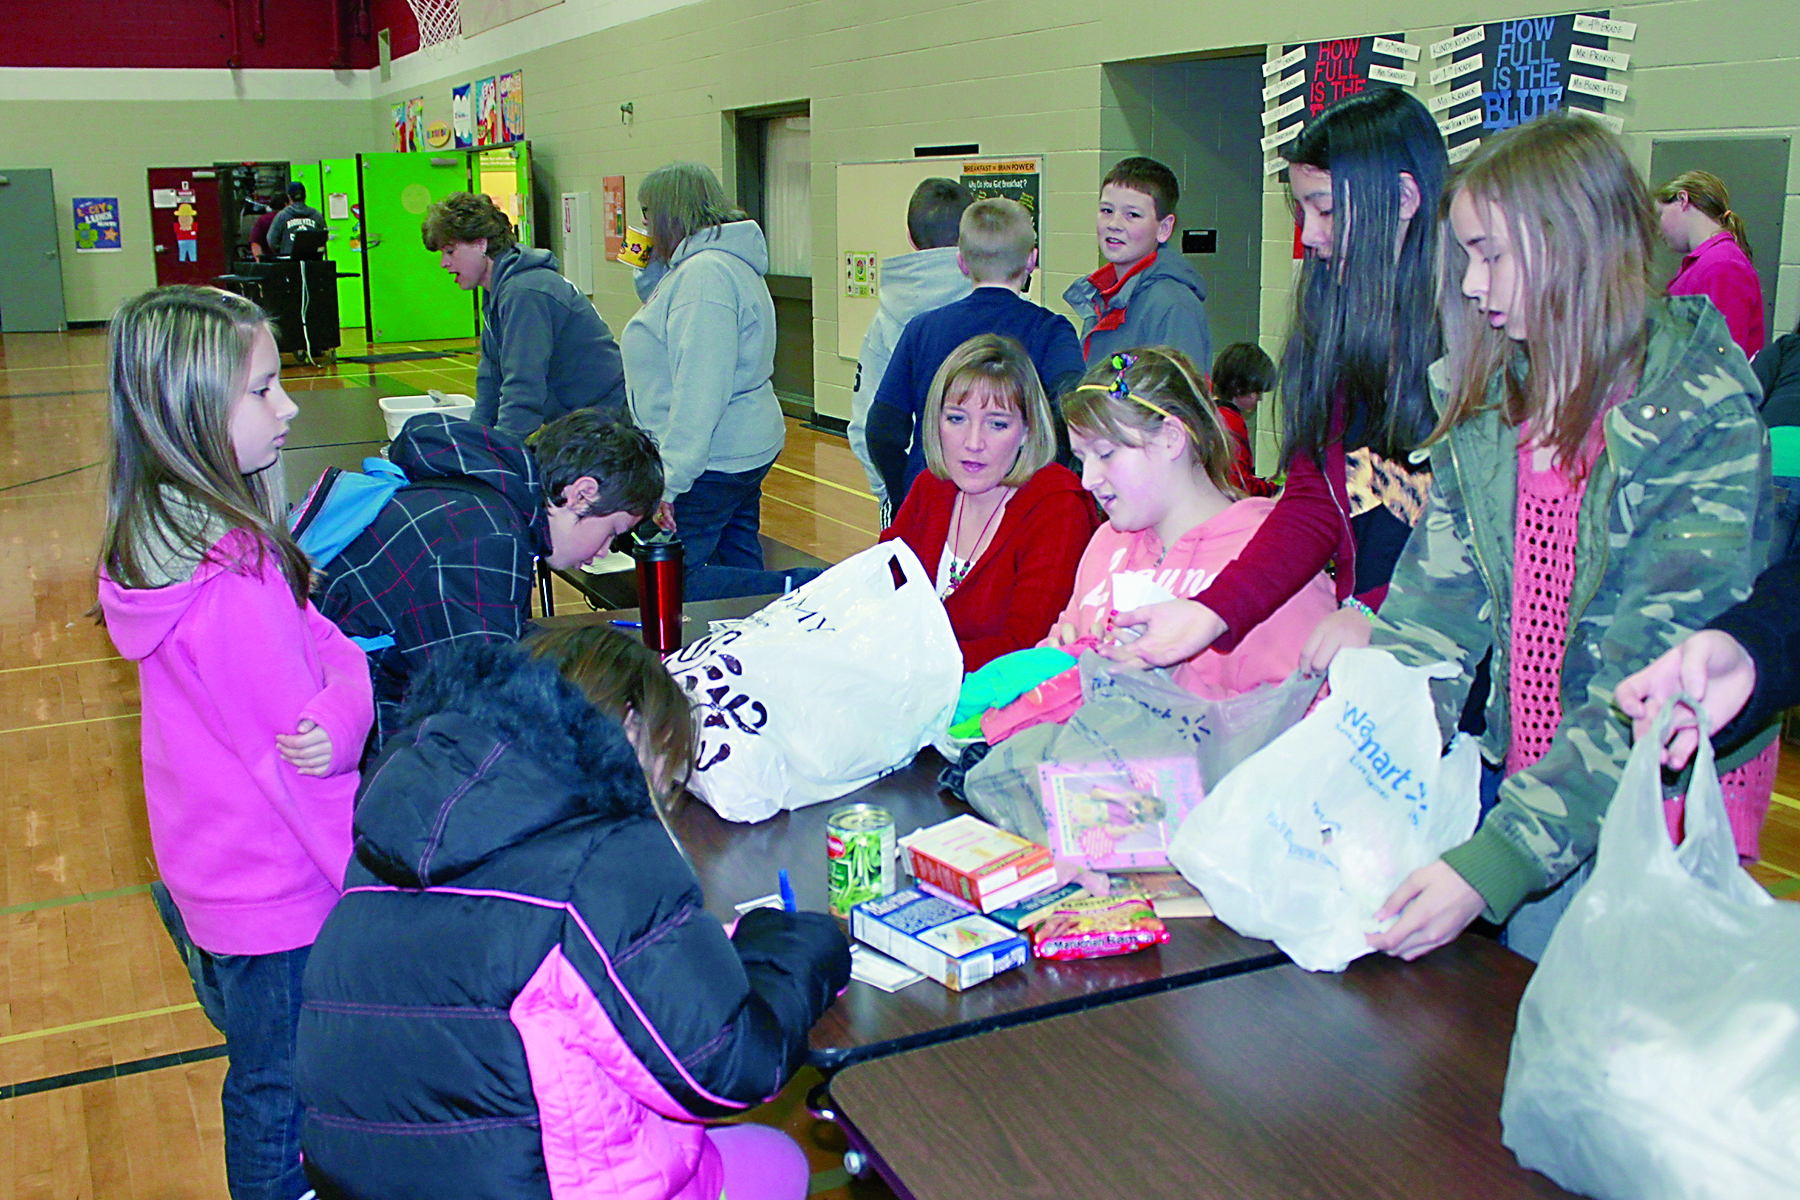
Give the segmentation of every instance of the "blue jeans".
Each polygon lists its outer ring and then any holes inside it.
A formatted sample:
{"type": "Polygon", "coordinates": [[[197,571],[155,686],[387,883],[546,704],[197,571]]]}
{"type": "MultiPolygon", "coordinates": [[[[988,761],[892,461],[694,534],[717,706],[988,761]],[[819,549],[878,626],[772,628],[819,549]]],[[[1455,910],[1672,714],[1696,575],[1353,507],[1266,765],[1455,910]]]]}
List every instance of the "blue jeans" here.
{"type": "Polygon", "coordinates": [[[675,520],[684,550],[684,599],[693,601],[783,592],[790,577],[794,587],[816,573],[766,571],[759,537],[761,485],[773,464],[744,472],[703,471],[687,492],[673,500],[675,520]]]}
{"type": "Polygon", "coordinates": [[[263,955],[216,955],[194,946],[166,889],[158,882],[152,889],[166,928],[188,966],[197,998],[206,1014],[226,1037],[229,1066],[221,1094],[228,1187],[232,1200],[296,1200],[310,1189],[300,1163],[301,1106],[294,1083],[296,1033],[302,998],[302,980],[310,947],[263,955]]]}

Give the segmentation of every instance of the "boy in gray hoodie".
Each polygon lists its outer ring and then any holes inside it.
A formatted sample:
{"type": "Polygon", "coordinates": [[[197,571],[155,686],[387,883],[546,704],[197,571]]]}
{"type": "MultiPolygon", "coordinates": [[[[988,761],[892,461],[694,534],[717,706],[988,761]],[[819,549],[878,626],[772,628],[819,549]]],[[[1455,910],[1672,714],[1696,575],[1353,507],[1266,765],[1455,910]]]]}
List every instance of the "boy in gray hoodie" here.
{"type": "Polygon", "coordinates": [[[487,196],[456,192],[428,209],[422,230],[425,247],[440,253],[441,263],[463,289],[486,288],[473,421],[523,439],[543,425],[579,408],[596,408],[615,420],[625,412],[626,390],[619,346],[591,302],[560,274],[558,259],[547,250],[518,246],[511,222],[487,196]]]}
{"type": "Polygon", "coordinates": [[[1097,272],[1070,285],[1063,297],[1079,317],[1084,357],[1090,365],[1124,350],[1153,345],[1172,346],[1186,354],[1198,371],[1205,372],[1212,360],[1212,342],[1204,303],[1206,292],[1202,278],[1169,241],[1175,229],[1179,185],[1171,170],[1152,158],[1134,157],[1121,160],[1102,181],[1096,233],[1104,264],[1097,272]]]}
{"type": "Polygon", "coordinates": [[[957,249],[962,212],[974,201],[969,188],[954,180],[935,176],[922,181],[912,194],[907,213],[907,231],[915,252],[892,257],[880,266],[879,308],[861,343],[848,432],[851,447],[862,465],[874,495],[882,507],[881,524],[885,529],[901,497],[890,497],[868,449],[867,428],[869,413],[900,335],[912,317],[968,296],[973,284],[958,266],[957,249]]]}

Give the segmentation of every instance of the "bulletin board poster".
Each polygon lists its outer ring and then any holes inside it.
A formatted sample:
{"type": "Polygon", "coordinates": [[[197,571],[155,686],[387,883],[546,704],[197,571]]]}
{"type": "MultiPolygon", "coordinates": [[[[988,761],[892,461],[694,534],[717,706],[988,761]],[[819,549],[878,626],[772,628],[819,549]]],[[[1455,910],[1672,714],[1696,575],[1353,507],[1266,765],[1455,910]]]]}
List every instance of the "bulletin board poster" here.
{"type": "Polygon", "coordinates": [[[1266,155],[1276,155],[1266,161],[1266,173],[1273,174],[1287,165],[1277,152],[1298,135],[1308,121],[1338,101],[1378,87],[1415,87],[1418,81],[1414,65],[1420,56],[1419,47],[1408,44],[1403,34],[1332,39],[1285,46],[1282,56],[1263,65],[1265,77],[1262,148],[1266,155]]]}
{"type": "Polygon", "coordinates": [[[465,83],[452,88],[451,96],[452,128],[455,147],[460,149],[473,147],[474,143],[474,123],[472,85],[465,83]]]}
{"type": "Polygon", "coordinates": [[[119,215],[119,201],[117,197],[72,197],[75,244],[78,253],[117,252],[123,250],[119,215]]]}
{"type": "Polygon", "coordinates": [[[609,261],[616,260],[622,246],[625,229],[625,176],[603,176],[602,187],[601,215],[604,245],[604,258],[609,261]]]}
{"type": "Polygon", "coordinates": [[[425,148],[424,110],[424,97],[410,98],[406,103],[406,117],[408,128],[409,149],[418,150],[425,148]]]}
{"type": "Polygon", "coordinates": [[[488,77],[475,82],[475,144],[479,146],[496,145],[500,140],[498,82],[496,77],[488,77]]]}
{"type": "Polygon", "coordinates": [[[524,136],[523,106],[524,88],[522,71],[514,71],[500,76],[498,80],[500,141],[507,142],[523,140],[524,136]]]}
{"type": "Polygon", "coordinates": [[[1014,160],[972,161],[963,163],[960,181],[968,188],[977,200],[996,198],[1010,199],[1021,204],[1030,214],[1036,231],[1041,203],[1041,159],[1023,158],[1014,160]]]}
{"type": "Polygon", "coordinates": [[[1606,101],[1623,102],[1630,86],[1619,77],[1629,70],[1630,54],[1611,49],[1612,39],[1634,40],[1636,24],[1611,20],[1608,9],[1594,12],[1525,18],[1457,28],[1452,38],[1432,46],[1434,58],[1449,58],[1449,63],[1432,71],[1432,80],[1449,88],[1429,102],[1449,143],[1452,161],[1460,161],[1474,151],[1484,138],[1559,109],[1584,109],[1616,132],[1623,129],[1623,120],[1606,112],[1606,101]]]}

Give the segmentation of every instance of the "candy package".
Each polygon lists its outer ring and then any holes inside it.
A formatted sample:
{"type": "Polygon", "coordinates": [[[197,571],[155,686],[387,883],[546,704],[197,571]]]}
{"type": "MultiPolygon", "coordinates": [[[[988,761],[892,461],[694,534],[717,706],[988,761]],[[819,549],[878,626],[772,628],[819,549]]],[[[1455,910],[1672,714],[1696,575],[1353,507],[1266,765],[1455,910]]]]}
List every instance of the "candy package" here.
{"type": "Polygon", "coordinates": [[[1156,916],[1148,900],[1141,896],[1093,897],[1069,900],[1031,929],[1034,956],[1058,960],[1104,957],[1132,952],[1170,939],[1164,922],[1156,916]]]}

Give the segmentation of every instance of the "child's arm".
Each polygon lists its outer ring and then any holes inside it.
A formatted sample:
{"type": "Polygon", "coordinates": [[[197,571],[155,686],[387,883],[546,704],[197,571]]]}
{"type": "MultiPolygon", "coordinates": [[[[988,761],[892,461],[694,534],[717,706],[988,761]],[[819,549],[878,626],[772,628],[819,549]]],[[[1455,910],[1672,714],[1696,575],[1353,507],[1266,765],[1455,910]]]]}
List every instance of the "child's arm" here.
{"type": "Polygon", "coordinates": [[[555,299],[547,292],[516,287],[507,289],[500,298],[496,332],[500,342],[497,391],[493,426],[522,437],[543,424],[548,397],[548,372],[556,334],[555,299]]]}
{"type": "Polygon", "coordinates": [[[1076,386],[1085,372],[1086,367],[1079,338],[1073,325],[1066,317],[1057,315],[1048,322],[1051,332],[1047,342],[1041,380],[1042,385],[1054,412],[1058,396],[1076,386]]]}
{"type": "MultiPolygon", "coordinates": [[[[260,577],[225,569],[207,583],[181,621],[182,648],[190,660],[194,677],[203,681],[216,737],[238,755],[261,797],[324,876],[341,887],[351,848],[351,792],[343,782],[305,779],[284,760],[275,738],[296,732],[308,708],[322,693],[303,647],[311,634],[305,611],[297,606],[271,554],[265,557],[260,577]]],[[[342,747],[333,745],[333,758],[348,754],[353,762],[362,749],[362,736],[346,725],[342,747]]],[[[355,709],[355,702],[346,697],[346,709],[355,709]]],[[[362,687],[369,687],[365,670],[362,687]]]]}
{"type": "Polygon", "coordinates": [[[1061,493],[1047,497],[1028,514],[1029,527],[1021,531],[1013,562],[1014,582],[1006,598],[1006,617],[1001,632],[960,642],[966,662],[981,664],[1001,655],[1040,644],[1072,596],[1078,565],[1093,531],[1085,496],[1072,493],[1061,493]]]}
{"type": "Polygon", "coordinates": [[[304,766],[287,754],[286,746],[294,743],[282,738],[284,756],[304,774],[327,776],[356,770],[373,720],[372,684],[366,654],[308,601],[304,609],[306,629],[316,644],[326,686],[301,710],[299,732],[313,750],[304,766]],[[315,743],[323,741],[322,761],[315,743]]]}
{"type": "Polygon", "coordinates": [[[1145,633],[1136,641],[1117,648],[1109,656],[1121,661],[1171,667],[1214,645],[1224,654],[1234,650],[1242,638],[1294,596],[1330,561],[1345,533],[1345,520],[1316,461],[1297,453],[1290,464],[1285,490],[1248,545],[1205,590],[1191,600],[1169,601],[1120,614],[1119,625],[1144,625],[1145,633]]]}
{"type": "Polygon", "coordinates": [[[866,443],[873,465],[882,477],[890,504],[899,505],[906,497],[905,474],[913,434],[914,416],[923,408],[923,398],[914,382],[914,364],[918,356],[917,326],[909,323],[899,337],[882,378],[874,388],[874,397],[868,412],[866,443]]]}

